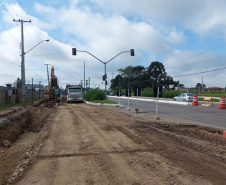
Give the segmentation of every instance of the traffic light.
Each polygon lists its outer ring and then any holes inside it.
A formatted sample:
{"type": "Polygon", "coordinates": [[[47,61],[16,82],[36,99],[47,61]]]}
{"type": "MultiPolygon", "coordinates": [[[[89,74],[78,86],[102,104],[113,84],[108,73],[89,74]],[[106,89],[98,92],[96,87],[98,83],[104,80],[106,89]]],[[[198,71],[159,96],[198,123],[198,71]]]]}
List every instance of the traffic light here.
{"type": "Polygon", "coordinates": [[[76,48],[72,48],[72,55],[76,55],[76,48]]]}
{"type": "Polygon", "coordinates": [[[107,78],[107,74],[102,76],[102,80],[105,81],[107,78]]]}
{"type": "Polygon", "coordinates": [[[130,49],[131,56],[135,56],[134,49],[130,49]]]}

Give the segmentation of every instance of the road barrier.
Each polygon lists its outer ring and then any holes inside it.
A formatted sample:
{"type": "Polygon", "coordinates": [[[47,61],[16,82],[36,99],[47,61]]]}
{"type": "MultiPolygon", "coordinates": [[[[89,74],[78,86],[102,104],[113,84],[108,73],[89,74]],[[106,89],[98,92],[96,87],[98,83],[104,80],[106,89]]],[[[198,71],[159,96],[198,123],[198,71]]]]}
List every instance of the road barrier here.
{"type": "Polygon", "coordinates": [[[226,109],[225,101],[225,97],[220,97],[220,102],[218,108],[219,109],[226,109]]]}
{"type": "Polygon", "coordinates": [[[226,130],[224,130],[223,133],[223,137],[226,138],[226,130]]]}
{"type": "Polygon", "coordinates": [[[192,106],[199,106],[198,100],[198,96],[193,96],[193,99],[192,106]]]}
{"type": "Polygon", "coordinates": [[[202,106],[211,107],[211,103],[209,102],[212,102],[212,106],[214,107],[213,101],[212,98],[213,97],[204,97],[204,101],[202,105],[202,106]],[[207,100],[207,104],[206,102],[207,100]]]}

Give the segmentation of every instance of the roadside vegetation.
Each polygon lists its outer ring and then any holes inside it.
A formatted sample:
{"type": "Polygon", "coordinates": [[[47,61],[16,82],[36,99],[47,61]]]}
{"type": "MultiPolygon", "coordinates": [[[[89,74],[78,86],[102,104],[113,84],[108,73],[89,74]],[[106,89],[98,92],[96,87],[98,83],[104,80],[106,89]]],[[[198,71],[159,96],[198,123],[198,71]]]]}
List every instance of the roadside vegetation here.
{"type": "MultiPolygon", "coordinates": [[[[162,98],[172,98],[180,94],[180,93],[184,93],[180,91],[170,90],[168,91],[163,91],[162,96],[162,98]]],[[[147,87],[149,88],[145,88],[141,93],[141,96],[148,97],[154,97],[154,93],[152,89],[153,88],[147,87]]]]}
{"type": "Polygon", "coordinates": [[[87,102],[88,101],[95,103],[100,103],[105,104],[103,103],[110,104],[117,104],[116,102],[107,100],[105,98],[105,94],[102,90],[98,89],[93,89],[90,91],[86,92],[86,94],[83,94],[83,96],[87,102]]]}
{"type": "Polygon", "coordinates": [[[226,92],[215,92],[213,93],[212,91],[211,93],[199,94],[196,95],[199,96],[203,96],[216,97],[223,97],[221,96],[226,97],[226,92]]]}
{"type": "Polygon", "coordinates": [[[181,93],[185,93],[183,92],[172,90],[168,90],[170,91],[163,91],[162,98],[172,98],[180,94],[181,93]]]}
{"type": "Polygon", "coordinates": [[[32,100],[28,100],[24,103],[12,103],[0,104],[0,111],[3,110],[9,109],[9,108],[14,106],[21,107],[25,106],[30,103],[33,102],[39,101],[43,99],[34,99],[32,100]]]}

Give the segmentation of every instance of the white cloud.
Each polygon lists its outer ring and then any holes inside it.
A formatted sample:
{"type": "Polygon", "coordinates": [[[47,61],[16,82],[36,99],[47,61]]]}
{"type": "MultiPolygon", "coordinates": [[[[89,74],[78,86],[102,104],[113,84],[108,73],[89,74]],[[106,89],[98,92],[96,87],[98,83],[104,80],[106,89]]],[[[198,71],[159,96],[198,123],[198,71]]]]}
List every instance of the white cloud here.
{"type": "Polygon", "coordinates": [[[173,28],[172,30],[166,38],[166,41],[170,42],[168,43],[176,44],[184,42],[186,39],[186,37],[182,31],[179,31],[179,32],[175,29],[177,28],[173,28]]]}
{"type": "MultiPolygon", "coordinates": [[[[201,1],[179,0],[174,0],[170,1],[166,0],[157,1],[143,0],[128,1],[124,0],[86,1],[72,0],[64,5],[60,6],[49,4],[35,3],[33,7],[36,15],[29,15],[33,23],[25,23],[25,51],[27,51],[40,41],[44,39],[50,39],[50,43],[43,43],[27,54],[26,55],[26,79],[36,78],[42,81],[46,81],[46,67],[43,63],[49,63],[53,65],[57,68],[56,74],[62,82],[80,82],[83,78],[83,70],[84,60],[86,63],[86,76],[94,79],[101,84],[101,78],[104,72],[104,65],[86,53],[77,52],[77,56],[71,56],[71,48],[74,47],[81,50],[85,50],[90,52],[102,60],[107,61],[120,52],[134,48],[136,56],[132,58],[128,52],[119,56],[107,64],[107,73],[116,72],[119,68],[123,68],[129,65],[139,65],[143,59],[142,52],[150,54],[146,59],[146,65],[149,65],[151,61],[156,60],[163,62],[170,76],[195,72],[215,68],[212,58],[222,57],[215,53],[210,56],[205,55],[187,60],[181,60],[197,54],[194,48],[180,48],[180,44],[189,40],[188,31],[198,36],[210,33],[224,32],[225,22],[225,14],[226,2],[222,1],[200,0],[201,1]]],[[[15,39],[20,40],[20,23],[16,27],[11,16],[5,10],[1,10],[3,16],[2,21],[8,30],[0,32],[1,39],[0,48],[3,56],[13,61],[19,62],[19,43],[15,39]],[[9,35],[10,32],[16,39],[9,35]]],[[[10,81],[14,81],[20,74],[16,66],[12,68],[9,66],[16,65],[9,61],[4,61],[5,64],[1,66],[4,70],[9,70],[12,77],[10,81]]],[[[13,9],[16,11],[19,17],[28,20],[27,16],[17,4],[12,5],[13,9]]],[[[195,75],[189,77],[183,78],[185,84],[192,86],[196,84],[197,79],[195,75]]],[[[4,83],[9,82],[9,77],[0,80],[4,83]]],[[[216,65],[224,65],[221,58],[216,65]]],[[[210,77],[209,81],[214,81],[210,77]]],[[[223,70],[218,73],[220,75],[223,70]]],[[[12,11],[10,7],[7,8],[12,11]]]]}
{"type": "Polygon", "coordinates": [[[175,25],[183,26],[188,29],[190,29],[200,34],[206,33],[217,27],[221,29],[222,26],[225,27],[226,21],[225,22],[226,12],[225,13],[226,5],[226,1],[220,0],[214,0],[216,1],[208,0],[201,0],[197,1],[185,0],[181,1],[181,0],[157,0],[135,0],[131,1],[123,0],[116,0],[112,1],[110,0],[100,1],[96,1],[92,0],[93,2],[98,3],[100,7],[103,7],[109,11],[114,11],[115,13],[122,14],[126,16],[138,16],[144,19],[149,20],[153,24],[164,23],[168,27],[175,25]]]}

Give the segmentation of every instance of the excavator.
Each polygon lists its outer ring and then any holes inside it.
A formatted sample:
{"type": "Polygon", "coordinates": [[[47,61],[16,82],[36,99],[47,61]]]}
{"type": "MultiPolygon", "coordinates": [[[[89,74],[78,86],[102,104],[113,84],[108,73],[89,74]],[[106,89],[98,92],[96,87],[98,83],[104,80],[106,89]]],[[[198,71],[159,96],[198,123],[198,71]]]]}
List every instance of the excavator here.
{"type": "Polygon", "coordinates": [[[51,99],[55,99],[56,97],[56,99],[60,98],[60,91],[57,80],[57,76],[56,78],[54,71],[55,72],[54,66],[52,64],[51,73],[51,77],[50,86],[49,90],[46,90],[45,92],[46,98],[48,94],[48,98],[51,99]]]}

